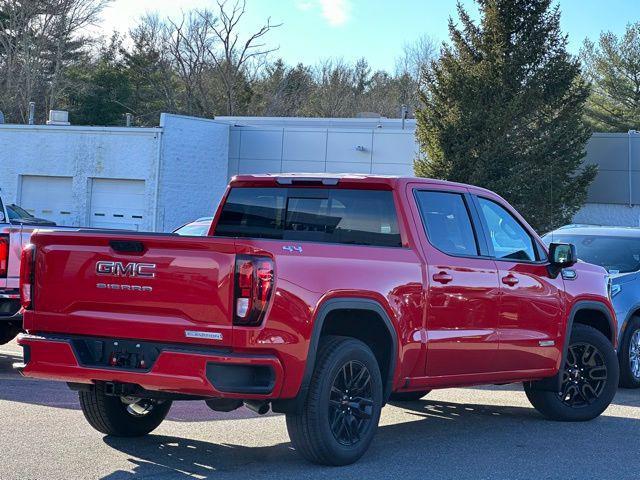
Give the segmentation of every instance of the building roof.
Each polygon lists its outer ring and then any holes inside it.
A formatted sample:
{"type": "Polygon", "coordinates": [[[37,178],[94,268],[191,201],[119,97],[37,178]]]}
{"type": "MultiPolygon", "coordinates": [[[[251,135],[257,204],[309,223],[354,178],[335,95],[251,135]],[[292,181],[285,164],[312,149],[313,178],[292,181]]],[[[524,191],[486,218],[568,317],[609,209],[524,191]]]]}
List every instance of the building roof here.
{"type": "Polygon", "coordinates": [[[403,121],[400,119],[391,119],[382,117],[378,118],[330,118],[308,117],[268,117],[218,116],[214,119],[219,122],[229,123],[234,126],[243,127],[275,127],[279,128],[288,127],[321,128],[341,128],[364,129],[379,129],[383,131],[400,131],[404,130],[412,134],[416,127],[416,123],[415,119],[406,119],[403,126],[403,121]]]}

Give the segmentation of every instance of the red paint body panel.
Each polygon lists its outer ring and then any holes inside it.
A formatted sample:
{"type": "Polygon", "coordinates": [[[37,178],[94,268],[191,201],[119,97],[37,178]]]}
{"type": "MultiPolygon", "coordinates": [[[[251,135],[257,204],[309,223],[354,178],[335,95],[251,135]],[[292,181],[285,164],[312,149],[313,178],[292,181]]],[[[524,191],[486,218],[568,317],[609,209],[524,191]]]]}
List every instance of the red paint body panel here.
{"type": "MultiPolygon", "coordinates": [[[[603,269],[585,264],[576,265],[576,280],[550,279],[545,264],[522,264],[485,258],[454,258],[432,247],[427,237],[411,191],[426,188],[484,195],[513,210],[495,194],[474,187],[426,179],[348,176],[341,178],[336,188],[393,190],[403,247],[396,248],[305,242],[292,242],[303,246],[302,252],[284,250],[292,241],[211,237],[197,238],[158,234],[37,232],[32,238],[36,251],[34,308],[24,313],[25,327],[29,334],[19,341],[30,348],[30,360],[22,371],[25,376],[81,383],[104,381],[135,383],[147,389],[196,395],[236,397],[240,396],[216,391],[204,374],[207,362],[270,365],[276,374],[275,388],[267,395],[241,395],[245,398],[294,398],[301,388],[320,307],[329,299],[348,297],[377,301],[389,319],[398,339],[392,386],[396,391],[537,379],[554,375],[559,369],[569,313],[579,299],[601,302],[611,312],[603,269]],[[228,348],[234,355],[208,354],[163,350],[150,372],[81,367],[69,342],[44,338],[49,334],[140,340],[169,344],[228,348]],[[233,325],[234,299],[233,276],[236,255],[258,255],[273,258],[275,284],[264,322],[257,327],[233,325]],[[153,278],[103,279],[95,273],[98,261],[156,264],[153,278]],[[110,245],[111,240],[139,242],[145,246],[142,253],[117,253],[110,245]],[[218,339],[186,337],[187,330],[218,335],[218,339]],[[507,274],[519,278],[516,287],[500,282],[507,274]],[[152,291],[133,291],[120,289],[129,282],[152,291]],[[450,275],[452,280],[443,284],[432,279],[439,274],[450,275]],[[117,288],[98,288],[97,283],[115,284],[117,288]],[[541,346],[539,341],[554,341],[553,347],[541,346]]],[[[279,186],[275,176],[241,176],[232,181],[232,188],[279,186]]],[[[228,191],[216,214],[210,232],[214,231],[228,191]]]]}
{"type": "Polygon", "coordinates": [[[547,274],[545,265],[520,264],[513,262],[498,261],[501,295],[499,315],[499,341],[498,368],[505,371],[512,369],[514,364],[520,365],[523,369],[551,369],[558,368],[561,360],[563,343],[559,340],[564,337],[564,319],[568,314],[564,307],[564,283],[561,275],[552,280],[547,274]],[[541,347],[539,342],[553,341],[555,345],[548,347],[541,347]],[[513,278],[517,283],[510,285],[503,282],[504,278],[509,279],[513,278]]]}
{"type": "Polygon", "coordinates": [[[72,348],[67,342],[47,340],[28,335],[20,337],[20,345],[29,346],[32,359],[25,367],[22,372],[24,376],[77,383],[90,383],[94,381],[117,381],[137,384],[148,390],[203,396],[220,397],[221,393],[215,389],[207,379],[205,374],[207,362],[248,365],[267,365],[273,368],[275,373],[275,386],[271,395],[246,394],[239,395],[227,393],[223,395],[229,397],[262,399],[271,396],[278,396],[282,387],[283,375],[283,367],[275,356],[262,357],[258,359],[247,356],[209,355],[176,351],[168,351],[161,353],[151,370],[143,373],[110,369],[87,368],[79,365],[72,348]]]}

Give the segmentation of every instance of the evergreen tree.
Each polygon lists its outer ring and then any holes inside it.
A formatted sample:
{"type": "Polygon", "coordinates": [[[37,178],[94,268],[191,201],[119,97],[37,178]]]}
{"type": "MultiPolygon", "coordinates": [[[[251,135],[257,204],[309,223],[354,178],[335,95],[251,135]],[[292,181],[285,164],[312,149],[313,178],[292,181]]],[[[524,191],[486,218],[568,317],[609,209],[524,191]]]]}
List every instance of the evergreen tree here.
{"type": "Polygon", "coordinates": [[[108,44],[101,48],[98,58],[92,62],[83,64],[70,69],[69,76],[76,88],[69,89],[68,100],[71,121],[75,124],[92,125],[124,125],[124,114],[131,111],[129,107],[133,100],[133,90],[129,76],[118,53],[122,39],[115,33],[108,44]]]}
{"type": "Polygon", "coordinates": [[[597,45],[586,39],[582,52],[587,79],[592,82],[592,91],[587,104],[587,119],[596,131],[625,132],[631,129],[640,130],[640,22],[628,25],[624,35],[620,39],[610,32],[602,33],[597,45]]]}
{"type": "Polygon", "coordinates": [[[176,92],[180,89],[178,83],[169,63],[162,55],[157,37],[159,33],[145,26],[134,29],[130,34],[133,45],[128,49],[121,46],[120,53],[122,60],[122,64],[132,90],[130,102],[124,111],[134,114],[136,126],[150,126],[157,125],[162,112],[177,112],[176,92]]]}
{"type": "Polygon", "coordinates": [[[543,232],[570,221],[585,200],[587,187],[596,175],[595,167],[582,167],[582,161],[590,131],[583,118],[589,88],[581,77],[579,61],[566,53],[567,37],[560,32],[560,15],[558,7],[551,8],[551,0],[477,0],[482,18],[477,25],[459,3],[460,26],[449,20],[451,44],[442,46],[441,57],[426,73],[420,94],[421,106],[417,114],[417,138],[422,154],[415,164],[416,175],[470,183],[494,190],[514,205],[536,229],[543,232]]]}

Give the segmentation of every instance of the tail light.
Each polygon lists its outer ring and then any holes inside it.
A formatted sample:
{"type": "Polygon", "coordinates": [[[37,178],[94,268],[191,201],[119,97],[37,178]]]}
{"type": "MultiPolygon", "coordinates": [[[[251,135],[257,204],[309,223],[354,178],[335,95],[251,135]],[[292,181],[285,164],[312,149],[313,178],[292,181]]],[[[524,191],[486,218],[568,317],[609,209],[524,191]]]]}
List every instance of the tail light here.
{"type": "Polygon", "coordinates": [[[272,260],[266,257],[250,256],[237,256],[235,266],[235,301],[234,324],[254,326],[259,324],[263,321],[273,289],[274,279],[274,265],[272,260]]]}
{"type": "Polygon", "coordinates": [[[32,298],[35,267],[35,246],[31,244],[24,246],[21,254],[20,271],[20,296],[21,304],[24,309],[30,309],[32,306],[32,298]]]}
{"type": "Polygon", "coordinates": [[[0,278],[6,278],[8,271],[9,244],[9,238],[5,236],[0,236],[0,278]]]}

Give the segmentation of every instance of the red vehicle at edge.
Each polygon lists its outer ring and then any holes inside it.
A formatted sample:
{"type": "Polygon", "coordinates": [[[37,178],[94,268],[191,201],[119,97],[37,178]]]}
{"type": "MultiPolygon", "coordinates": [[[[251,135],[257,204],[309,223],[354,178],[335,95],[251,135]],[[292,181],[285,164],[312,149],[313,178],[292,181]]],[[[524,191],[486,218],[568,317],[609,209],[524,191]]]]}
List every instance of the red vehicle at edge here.
{"type": "Polygon", "coordinates": [[[560,420],[589,420],[601,414],[612,400],[619,379],[614,348],[617,330],[604,269],[577,262],[572,245],[552,244],[549,251],[525,221],[501,197],[481,188],[427,179],[342,175],[309,176],[290,174],[234,177],[216,214],[208,237],[104,232],[37,232],[22,255],[21,288],[26,333],[18,340],[24,349],[23,376],[65,381],[79,393],[83,413],[94,428],[108,435],[140,436],[156,428],[168,413],[172,400],[204,399],[213,410],[230,411],[244,404],[263,414],[270,408],[284,414],[294,448],[312,462],[338,465],[354,462],[366,451],[375,433],[382,407],[389,400],[416,400],[435,388],[523,381],[530,402],[547,417],[560,420]]]}

